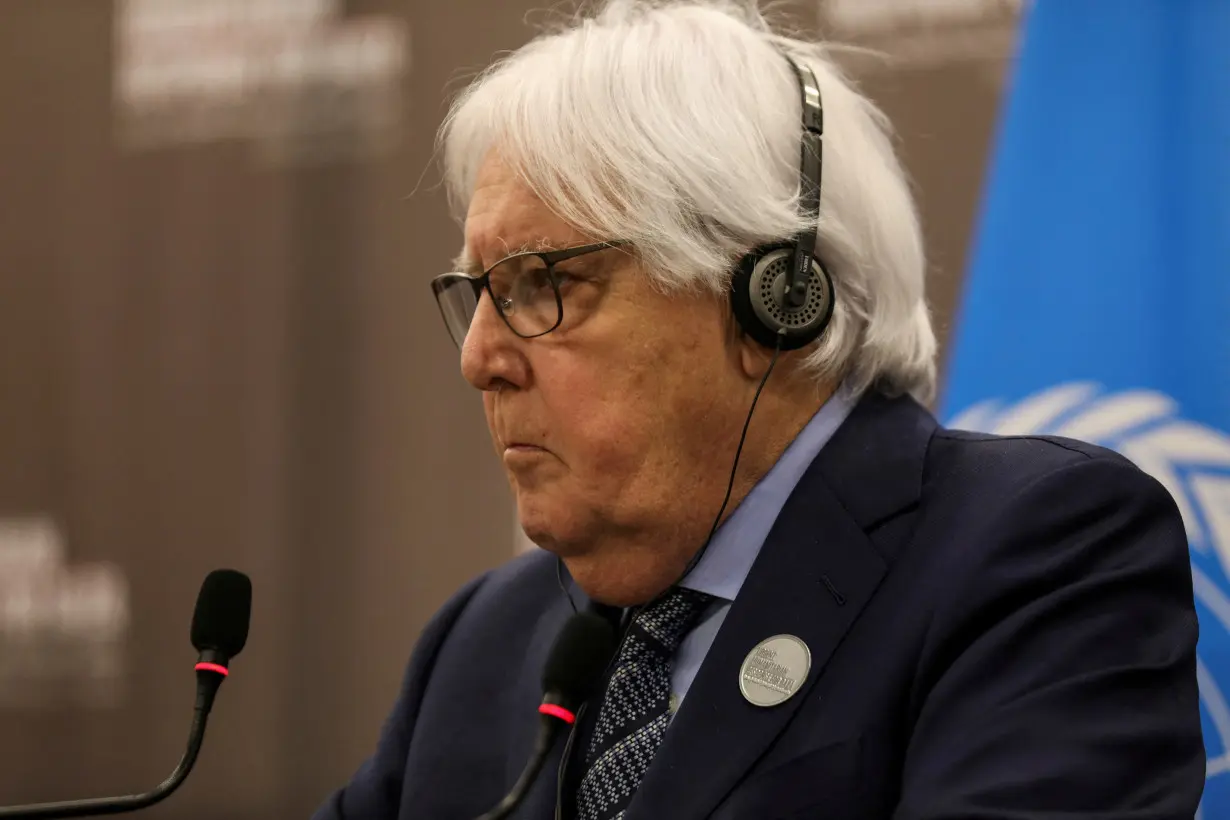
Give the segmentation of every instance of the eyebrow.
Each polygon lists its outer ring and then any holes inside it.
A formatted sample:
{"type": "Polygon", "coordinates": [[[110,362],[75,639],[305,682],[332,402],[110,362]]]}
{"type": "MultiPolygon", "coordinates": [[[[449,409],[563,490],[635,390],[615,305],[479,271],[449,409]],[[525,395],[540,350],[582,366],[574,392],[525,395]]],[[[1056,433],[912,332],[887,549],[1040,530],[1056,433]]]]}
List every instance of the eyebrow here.
{"type": "MultiPolygon", "coordinates": [[[[541,239],[525,241],[516,246],[507,247],[501,256],[500,260],[522,253],[531,252],[549,252],[567,247],[558,245],[541,239]]],[[[479,262],[471,257],[464,246],[461,251],[452,259],[453,270],[472,276],[481,276],[484,270],[479,262]]]]}

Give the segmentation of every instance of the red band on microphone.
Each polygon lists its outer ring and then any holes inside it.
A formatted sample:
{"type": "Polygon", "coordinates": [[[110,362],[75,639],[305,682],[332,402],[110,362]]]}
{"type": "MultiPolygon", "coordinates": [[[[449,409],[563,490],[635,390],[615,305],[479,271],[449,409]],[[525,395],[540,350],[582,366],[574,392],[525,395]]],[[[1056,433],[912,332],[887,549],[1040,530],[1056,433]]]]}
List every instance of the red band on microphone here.
{"type": "Polygon", "coordinates": [[[562,720],[568,724],[574,723],[576,718],[575,714],[560,706],[552,704],[545,703],[539,706],[539,712],[542,714],[552,716],[562,720]]]}
{"type": "Polygon", "coordinates": [[[229,670],[225,667],[221,665],[212,663],[202,662],[196,664],[195,669],[197,671],[210,671],[218,673],[224,676],[229,675],[229,670]]]}

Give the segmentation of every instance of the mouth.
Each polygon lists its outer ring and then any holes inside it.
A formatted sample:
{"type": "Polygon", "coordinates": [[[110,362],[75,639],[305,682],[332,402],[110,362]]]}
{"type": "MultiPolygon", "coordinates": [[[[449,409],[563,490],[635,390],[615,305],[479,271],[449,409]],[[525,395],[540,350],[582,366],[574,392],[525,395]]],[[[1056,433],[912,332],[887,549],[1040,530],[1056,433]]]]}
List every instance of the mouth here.
{"type": "Polygon", "coordinates": [[[510,469],[528,468],[532,465],[540,463],[550,453],[545,448],[524,442],[509,442],[504,445],[501,455],[505,466],[510,469]]]}
{"type": "Polygon", "coordinates": [[[523,442],[509,442],[504,445],[504,453],[511,453],[539,451],[545,452],[545,449],[536,445],[523,442]]]}

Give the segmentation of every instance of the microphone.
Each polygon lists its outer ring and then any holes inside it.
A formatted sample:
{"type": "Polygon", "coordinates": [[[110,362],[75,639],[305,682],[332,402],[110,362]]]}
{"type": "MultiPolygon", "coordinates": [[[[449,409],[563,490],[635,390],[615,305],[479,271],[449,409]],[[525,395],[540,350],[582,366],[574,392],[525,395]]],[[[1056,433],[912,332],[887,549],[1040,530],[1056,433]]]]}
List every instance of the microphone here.
{"type": "Polygon", "coordinates": [[[6,807],[0,807],[0,818],[7,820],[26,820],[91,816],[129,812],[150,806],[164,799],[182,784],[194,766],[203,740],[207,720],[219,687],[229,673],[229,663],[245,646],[248,634],[251,608],[251,582],[247,576],[235,570],[222,569],[211,572],[205,579],[200,590],[191,627],[191,640],[199,655],[195,668],[197,680],[197,698],[186,752],[177,767],[166,780],[152,791],[142,794],[6,807]]]}
{"type": "Polygon", "coordinates": [[[541,721],[533,752],[521,775],[511,790],[498,805],[476,820],[502,820],[510,815],[522,801],[544,764],[562,728],[575,722],[578,708],[597,690],[607,666],[616,649],[616,634],[610,622],[594,612],[580,612],[570,617],[555,640],[543,671],[543,700],[538,709],[541,721]]]}

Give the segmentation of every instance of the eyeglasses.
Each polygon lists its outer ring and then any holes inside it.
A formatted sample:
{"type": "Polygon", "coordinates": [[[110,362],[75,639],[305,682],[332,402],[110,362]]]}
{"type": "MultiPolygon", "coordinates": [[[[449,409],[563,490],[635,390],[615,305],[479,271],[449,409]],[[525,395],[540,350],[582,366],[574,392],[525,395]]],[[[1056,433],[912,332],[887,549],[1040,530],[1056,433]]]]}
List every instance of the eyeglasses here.
{"type": "Polygon", "coordinates": [[[552,251],[517,253],[500,260],[479,276],[458,272],[445,273],[432,279],[431,287],[447,328],[455,344],[460,348],[463,344],[475,314],[483,289],[487,290],[498,313],[508,327],[521,338],[533,338],[550,332],[559,326],[563,318],[563,300],[560,290],[560,276],[554,268],[558,263],[602,250],[625,245],[625,240],[596,243],[552,251]]]}

